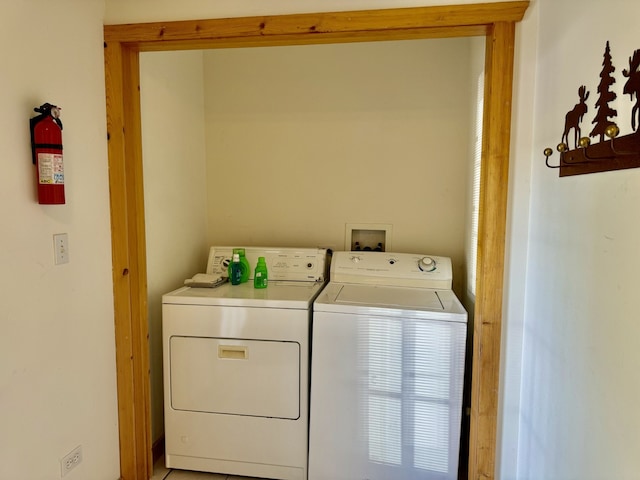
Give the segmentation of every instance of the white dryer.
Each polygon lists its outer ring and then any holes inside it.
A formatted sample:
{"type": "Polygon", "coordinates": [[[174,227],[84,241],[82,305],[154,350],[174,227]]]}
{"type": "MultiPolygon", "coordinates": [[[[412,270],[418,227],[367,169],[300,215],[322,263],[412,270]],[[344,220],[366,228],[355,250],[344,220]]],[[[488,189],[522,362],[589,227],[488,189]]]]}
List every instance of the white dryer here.
{"type": "MultiPolygon", "coordinates": [[[[312,303],[324,285],[326,249],[256,248],[245,247],[246,257],[253,269],[259,256],[265,257],[270,276],[267,289],[254,289],[252,281],[237,286],[225,283],[215,288],[184,287],[163,296],[163,333],[166,466],[172,468],[290,480],[305,480],[307,476],[308,430],[309,352],[312,303]]],[[[211,247],[207,269],[207,274],[224,274],[232,253],[232,247],[211,247]]]]}
{"type": "Polygon", "coordinates": [[[332,259],[330,281],[314,303],[310,409],[309,480],[456,480],[458,471],[467,314],[451,289],[452,272],[450,259],[444,257],[382,252],[335,252],[332,259]]]}

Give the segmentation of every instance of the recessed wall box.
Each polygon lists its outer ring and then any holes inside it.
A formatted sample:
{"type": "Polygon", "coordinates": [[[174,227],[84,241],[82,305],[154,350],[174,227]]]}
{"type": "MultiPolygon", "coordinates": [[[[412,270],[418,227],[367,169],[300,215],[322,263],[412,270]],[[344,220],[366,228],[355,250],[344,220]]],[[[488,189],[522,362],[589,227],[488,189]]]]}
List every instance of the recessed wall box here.
{"type": "Polygon", "coordinates": [[[345,250],[353,251],[362,250],[368,250],[391,251],[392,249],[391,244],[392,224],[355,224],[347,223],[345,231],[345,250]]]}

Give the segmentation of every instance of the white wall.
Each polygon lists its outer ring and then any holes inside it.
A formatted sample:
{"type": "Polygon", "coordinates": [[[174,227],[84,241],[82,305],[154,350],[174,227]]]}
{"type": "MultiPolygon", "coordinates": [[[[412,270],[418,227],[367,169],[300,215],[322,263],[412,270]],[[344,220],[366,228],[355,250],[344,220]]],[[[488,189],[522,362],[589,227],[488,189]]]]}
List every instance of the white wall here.
{"type": "Polygon", "coordinates": [[[152,437],[155,442],[163,436],[161,295],[182,286],[183,280],[203,271],[207,256],[206,216],[207,200],[204,126],[203,56],[201,51],[179,51],[175,52],[148,52],[140,55],[143,154],[147,270],[151,376],[152,437]]]}
{"type": "Polygon", "coordinates": [[[118,441],[109,204],[104,85],[102,24],[104,11],[103,0],[31,0],[27,2],[3,2],[0,35],[1,69],[0,90],[3,118],[0,140],[3,151],[3,181],[0,190],[0,216],[3,225],[0,240],[0,420],[0,478],[15,480],[45,480],[61,478],[60,458],[82,444],[84,461],[64,479],[113,480],[119,477],[118,441]],[[48,101],[62,107],[66,194],[66,206],[38,206],[30,151],[29,118],[34,115],[33,108],[48,101]],[[70,263],[55,267],[52,235],[68,233],[70,263]]]}
{"type": "Polygon", "coordinates": [[[345,250],[345,224],[392,224],[392,250],[399,252],[435,253],[452,257],[455,269],[456,291],[461,292],[467,188],[469,112],[474,103],[475,79],[470,76],[470,39],[453,39],[215,50],[205,51],[206,126],[209,197],[209,239],[211,244],[285,246],[329,246],[335,250],[345,250]]]}
{"type": "Polygon", "coordinates": [[[547,145],[553,148],[561,139],[565,114],[578,102],[577,89],[584,84],[591,93],[588,102],[589,110],[582,124],[586,133],[591,131],[605,44],[609,39],[615,69],[617,100],[612,106],[618,110],[618,121],[623,134],[630,132],[630,98],[621,94],[626,79],[621,74],[634,50],[640,48],[637,32],[640,4],[634,0],[599,1],[543,0],[539,2],[540,28],[536,80],[535,133],[531,159],[532,165],[530,244],[527,276],[518,478],[554,480],[637,479],[640,471],[639,443],[640,419],[637,400],[640,396],[640,363],[638,307],[635,303],[640,285],[640,256],[637,249],[640,244],[640,169],[558,178],[558,171],[545,168],[542,152],[547,145]]]}

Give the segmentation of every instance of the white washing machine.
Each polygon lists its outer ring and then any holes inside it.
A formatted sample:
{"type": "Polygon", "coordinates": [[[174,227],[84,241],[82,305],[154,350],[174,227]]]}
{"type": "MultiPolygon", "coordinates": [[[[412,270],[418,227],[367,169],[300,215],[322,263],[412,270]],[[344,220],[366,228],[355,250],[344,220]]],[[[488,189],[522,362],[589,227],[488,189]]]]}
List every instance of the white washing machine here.
{"type": "Polygon", "coordinates": [[[310,411],[309,480],[455,480],[457,476],[460,438],[467,313],[451,289],[452,273],[450,259],[444,257],[382,252],[335,252],[332,259],[330,281],[314,303],[310,411]]]}
{"type": "MultiPolygon", "coordinates": [[[[167,467],[172,468],[286,480],[303,480],[307,479],[308,436],[309,346],[312,303],[325,284],[326,249],[256,248],[245,247],[246,257],[253,270],[259,256],[265,257],[270,277],[267,289],[255,289],[252,281],[236,286],[226,283],[214,288],[184,287],[163,296],[164,401],[165,405],[165,455],[167,467]]],[[[207,269],[208,274],[225,274],[232,254],[232,247],[211,247],[207,269]]]]}

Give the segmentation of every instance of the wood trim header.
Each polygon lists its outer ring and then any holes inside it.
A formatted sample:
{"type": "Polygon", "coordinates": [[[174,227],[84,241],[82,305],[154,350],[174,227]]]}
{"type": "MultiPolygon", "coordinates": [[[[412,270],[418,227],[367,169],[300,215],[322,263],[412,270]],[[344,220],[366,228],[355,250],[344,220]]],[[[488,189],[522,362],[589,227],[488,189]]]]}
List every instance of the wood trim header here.
{"type": "Polygon", "coordinates": [[[486,35],[488,26],[498,22],[517,22],[521,20],[528,5],[528,1],[509,2],[372,10],[263,16],[114,25],[104,26],[105,42],[134,43],[140,51],[175,49],[224,48],[234,46],[301,44],[404,39],[486,35]]]}

